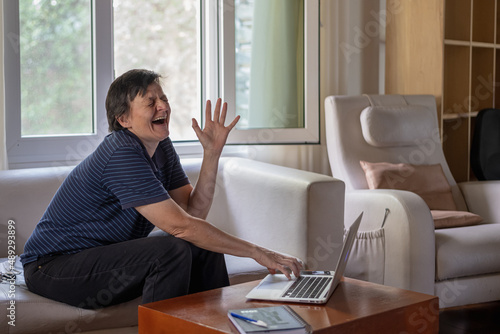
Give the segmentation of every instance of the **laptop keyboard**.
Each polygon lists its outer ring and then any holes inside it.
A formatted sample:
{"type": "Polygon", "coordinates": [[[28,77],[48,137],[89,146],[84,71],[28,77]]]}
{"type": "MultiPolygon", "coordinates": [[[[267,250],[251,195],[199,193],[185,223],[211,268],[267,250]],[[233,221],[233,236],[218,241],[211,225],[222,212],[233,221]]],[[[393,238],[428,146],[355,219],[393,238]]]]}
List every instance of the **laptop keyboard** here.
{"type": "Polygon", "coordinates": [[[309,276],[305,277],[301,275],[288,289],[283,295],[283,297],[294,298],[318,298],[321,293],[326,285],[332,280],[332,277],[315,277],[309,276]]]}

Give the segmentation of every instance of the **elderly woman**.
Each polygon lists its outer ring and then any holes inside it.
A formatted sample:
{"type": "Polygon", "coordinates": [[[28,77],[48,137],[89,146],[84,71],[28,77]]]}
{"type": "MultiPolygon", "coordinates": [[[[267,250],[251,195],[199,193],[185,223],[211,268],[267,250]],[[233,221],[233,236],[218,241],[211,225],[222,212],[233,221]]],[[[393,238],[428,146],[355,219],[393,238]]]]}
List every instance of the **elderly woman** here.
{"type": "Polygon", "coordinates": [[[193,128],[203,147],[204,153],[199,179],[195,187],[190,184],[169,137],[170,104],[161,87],[159,74],[146,70],[131,70],[117,78],[110,86],[106,101],[107,116],[111,132],[91,155],[74,168],[57,192],[27,243],[21,259],[24,266],[26,283],[30,291],[52,299],[83,308],[98,308],[123,302],[142,296],[143,303],[151,302],[229,285],[223,253],[252,258],[273,273],[278,269],[290,277],[290,271],[298,277],[301,266],[297,259],[285,256],[232,236],[216,228],[205,220],[212,202],[219,159],[229,133],[238,121],[238,117],[225,127],[227,105],[217,101],[213,115],[210,100],[206,106],[206,124],[203,131],[193,118],[193,128]],[[162,230],[149,235],[155,226],[162,230]]]}

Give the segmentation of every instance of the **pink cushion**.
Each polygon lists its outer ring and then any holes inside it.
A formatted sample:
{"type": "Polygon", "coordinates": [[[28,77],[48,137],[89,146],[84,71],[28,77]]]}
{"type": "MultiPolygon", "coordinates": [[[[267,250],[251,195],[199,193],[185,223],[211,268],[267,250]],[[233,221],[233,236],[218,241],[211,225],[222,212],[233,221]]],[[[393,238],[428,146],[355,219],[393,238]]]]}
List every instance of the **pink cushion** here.
{"type": "Polygon", "coordinates": [[[359,161],[365,173],[368,185],[370,189],[390,189],[405,190],[413,192],[421,196],[429,207],[435,224],[435,229],[466,226],[479,224],[483,221],[482,217],[472,213],[463,211],[458,211],[452,197],[451,188],[448,182],[440,164],[430,165],[425,165],[393,164],[384,162],[378,163],[374,163],[359,161]]]}
{"type": "Polygon", "coordinates": [[[451,211],[435,210],[431,210],[432,217],[433,217],[436,229],[445,228],[467,226],[480,224],[483,220],[481,216],[469,212],[461,211],[451,211]]]}
{"type": "Polygon", "coordinates": [[[451,188],[440,164],[428,165],[393,164],[384,162],[376,163],[372,163],[364,161],[359,161],[365,173],[368,185],[370,189],[393,189],[410,191],[416,193],[424,200],[431,210],[447,210],[456,211],[457,209],[452,195],[451,188]]]}

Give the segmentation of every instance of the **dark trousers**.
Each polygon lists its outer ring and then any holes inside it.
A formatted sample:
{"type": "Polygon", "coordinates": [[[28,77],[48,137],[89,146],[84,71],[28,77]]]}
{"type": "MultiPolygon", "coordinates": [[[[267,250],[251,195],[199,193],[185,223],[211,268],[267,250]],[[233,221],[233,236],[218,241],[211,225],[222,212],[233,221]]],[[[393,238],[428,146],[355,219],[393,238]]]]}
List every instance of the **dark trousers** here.
{"type": "Polygon", "coordinates": [[[199,248],[188,242],[160,232],[160,236],[153,236],[85,250],[75,254],[43,257],[24,266],[26,284],[30,291],[45,297],[82,308],[93,309],[104,307],[132,300],[142,295],[142,302],[147,303],[230,285],[223,255],[199,248]]]}

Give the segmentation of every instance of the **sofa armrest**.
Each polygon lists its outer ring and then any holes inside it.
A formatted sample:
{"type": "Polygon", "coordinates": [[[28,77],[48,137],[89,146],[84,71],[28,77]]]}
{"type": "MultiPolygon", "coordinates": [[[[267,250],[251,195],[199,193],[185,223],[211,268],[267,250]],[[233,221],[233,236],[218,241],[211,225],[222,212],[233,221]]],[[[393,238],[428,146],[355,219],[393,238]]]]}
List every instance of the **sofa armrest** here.
{"type": "Polygon", "coordinates": [[[352,222],[360,211],[364,211],[363,220],[360,227],[360,231],[371,231],[383,228],[385,237],[385,259],[383,273],[383,284],[434,295],[435,267],[435,232],[433,220],[427,205],[419,196],[411,192],[396,190],[354,190],[346,193],[346,223],[352,222]],[[389,212],[382,228],[386,207],[389,212]]]}
{"type": "MultiPolygon", "coordinates": [[[[226,158],[221,159],[213,206],[207,220],[226,232],[271,249],[298,257],[304,261],[309,269],[334,269],[340,253],[343,235],[344,197],[345,190],[343,182],[328,176],[241,158],[226,158]]],[[[189,162],[182,161],[188,175],[193,174],[189,162]]]]}
{"type": "Polygon", "coordinates": [[[498,198],[500,198],[500,181],[476,181],[472,182],[464,182],[458,184],[466,202],[469,211],[479,215],[487,222],[492,223],[500,223],[500,208],[498,205],[498,198]]]}

